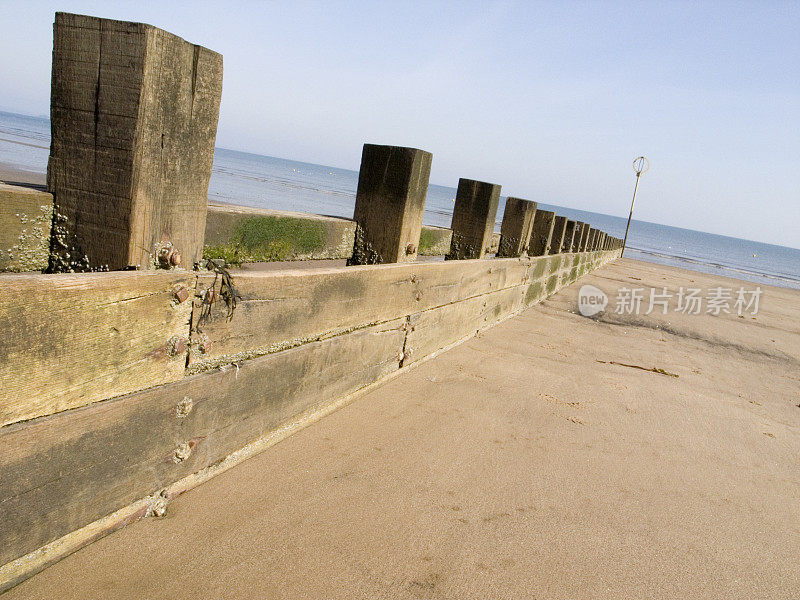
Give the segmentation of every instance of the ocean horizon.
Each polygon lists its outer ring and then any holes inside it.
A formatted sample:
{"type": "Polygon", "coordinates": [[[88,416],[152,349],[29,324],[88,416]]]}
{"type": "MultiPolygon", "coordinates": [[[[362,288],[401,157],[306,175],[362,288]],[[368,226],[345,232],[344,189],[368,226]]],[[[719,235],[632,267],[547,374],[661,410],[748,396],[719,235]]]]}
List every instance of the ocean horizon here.
{"type": "MultiPolygon", "coordinates": [[[[352,219],[358,176],[358,171],[216,147],[208,197],[212,201],[270,209],[312,213],[352,219]]],[[[626,252],[627,257],[763,284],[800,289],[800,249],[793,248],[633,219],[626,252]]],[[[37,173],[46,173],[50,139],[49,119],[0,111],[0,163],[15,169],[37,173]]],[[[539,208],[585,222],[621,239],[624,235],[627,218],[539,202],[539,208]]],[[[430,184],[423,221],[426,225],[449,227],[456,193],[455,187],[430,184]]],[[[499,230],[506,198],[502,195],[495,230],[499,230]]]]}

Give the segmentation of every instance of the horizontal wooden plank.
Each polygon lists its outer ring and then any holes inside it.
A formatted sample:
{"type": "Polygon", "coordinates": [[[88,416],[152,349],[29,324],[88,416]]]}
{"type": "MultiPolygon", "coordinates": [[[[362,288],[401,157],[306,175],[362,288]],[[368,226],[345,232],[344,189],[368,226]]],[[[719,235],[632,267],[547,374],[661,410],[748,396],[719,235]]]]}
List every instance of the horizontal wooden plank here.
{"type": "MultiPolygon", "coordinates": [[[[201,310],[195,309],[190,361],[192,365],[217,364],[261,354],[317,337],[352,328],[389,320],[523,283],[532,264],[549,257],[530,259],[508,259],[449,261],[407,264],[357,266],[329,269],[286,271],[266,273],[242,273],[235,275],[235,285],[242,297],[229,321],[224,303],[218,302],[213,305],[210,322],[199,322],[201,310]]],[[[213,276],[202,276],[198,284],[199,297],[213,282],[213,276]]]]}
{"type": "Polygon", "coordinates": [[[306,345],[105,402],[0,429],[0,540],[0,564],[17,558],[200,469],[213,464],[277,427],[281,423],[306,409],[346,395],[398,369],[405,335],[405,319],[306,345]]]}
{"type": "MultiPolygon", "coordinates": [[[[580,255],[555,255],[532,260],[509,259],[369,267],[272,274],[237,278],[246,294],[232,321],[216,331],[231,336],[223,339],[230,347],[262,338],[278,340],[315,327],[329,337],[104,401],[0,428],[0,540],[0,564],[18,558],[221,460],[309,409],[319,408],[500,320],[552,292],[576,274],[619,256],[616,252],[580,255]],[[365,316],[400,316],[350,331],[347,324],[365,316]]],[[[146,330],[150,324],[169,322],[169,315],[183,314],[183,332],[188,329],[187,301],[165,314],[162,301],[174,279],[188,276],[168,273],[118,274],[59,276],[61,284],[47,302],[47,312],[41,307],[26,315],[16,302],[1,301],[17,313],[0,312],[0,328],[6,328],[15,317],[22,332],[38,314],[62,315],[96,331],[83,335],[50,324],[52,335],[77,341],[88,354],[93,337],[108,352],[102,332],[125,322],[146,330]],[[127,309],[148,298],[158,300],[151,322],[141,308],[127,309]]],[[[44,365],[43,348],[32,354],[44,365]]],[[[25,294],[25,278],[19,278],[19,294],[25,294]]],[[[118,354],[108,364],[125,365],[118,354]]],[[[131,340],[134,347],[144,342],[144,338],[131,340]]],[[[105,523],[106,531],[117,525],[105,523]]]]}
{"type": "Polygon", "coordinates": [[[177,340],[188,339],[191,301],[176,302],[172,291],[182,286],[192,291],[197,277],[190,273],[118,273],[47,274],[12,274],[0,276],[0,381],[0,425],[54,413],[182,378],[185,370],[186,351],[177,340]]]}
{"type": "Polygon", "coordinates": [[[409,331],[405,347],[403,366],[415,362],[440,349],[450,345],[519,311],[522,307],[522,302],[527,286],[518,285],[411,315],[409,319],[409,331]]]}

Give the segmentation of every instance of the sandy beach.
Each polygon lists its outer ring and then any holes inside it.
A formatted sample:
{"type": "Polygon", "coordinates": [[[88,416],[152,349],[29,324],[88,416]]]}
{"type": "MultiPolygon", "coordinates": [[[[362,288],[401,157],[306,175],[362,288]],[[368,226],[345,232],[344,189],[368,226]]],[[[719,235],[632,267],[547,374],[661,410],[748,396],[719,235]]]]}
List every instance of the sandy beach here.
{"type": "Polygon", "coordinates": [[[797,558],[800,554],[800,394],[800,292],[763,286],[758,314],[687,315],[658,309],[649,315],[614,314],[613,299],[619,288],[755,288],[752,284],[624,259],[606,266],[548,300],[372,390],[349,405],[171,503],[165,517],[142,520],[87,547],[9,591],[8,598],[557,598],[797,598],[800,594],[797,558]],[[576,300],[581,283],[601,287],[612,299],[606,313],[593,319],[576,314],[576,300]]]}
{"type": "Polygon", "coordinates": [[[38,186],[42,186],[46,184],[46,174],[44,173],[23,170],[16,168],[12,165],[7,164],[0,162],[0,182],[11,184],[32,184],[38,186]]]}

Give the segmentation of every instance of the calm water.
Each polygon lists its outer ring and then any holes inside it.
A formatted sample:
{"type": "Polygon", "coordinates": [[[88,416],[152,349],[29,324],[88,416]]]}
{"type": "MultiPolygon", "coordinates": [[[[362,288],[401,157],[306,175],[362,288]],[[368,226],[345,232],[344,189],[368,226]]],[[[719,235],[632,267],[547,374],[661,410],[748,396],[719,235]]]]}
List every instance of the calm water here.
{"type": "MultiPolygon", "coordinates": [[[[209,190],[209,200],[273,209],[315,213],[352,218],[358,174],[354,171],[217,148],[209,190]]],[[[627,255],[633,258],[768,284],[800,289],[800,250],[634,220],[631,226],[627,255]]],[[[0,162],[28,171],[45,172],[49,150],[50,128],[48,119],[0,112],[0,162]]],[[[432,184],[428,192],[424,222],[430,225],[449,226],[456,189],[432,184]]],[[[541,208],[584,221],[621,238],[625,228],[624,218],[539,203],[541,208]]],[[[502,197],[498,217],[497,231],[505,201],[502,197]]]]}

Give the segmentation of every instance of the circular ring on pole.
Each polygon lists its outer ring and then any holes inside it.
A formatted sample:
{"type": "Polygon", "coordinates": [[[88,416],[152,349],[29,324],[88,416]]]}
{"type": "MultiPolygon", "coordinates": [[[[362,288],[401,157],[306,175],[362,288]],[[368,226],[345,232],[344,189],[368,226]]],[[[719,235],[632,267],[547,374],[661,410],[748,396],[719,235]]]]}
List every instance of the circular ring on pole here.
{"type": "Polygon", "coordinates": [[[650,165],[648,159],[643,156],[638,156],[633,162],[633,167],[637,177],[648,170],[650,165]]]}

